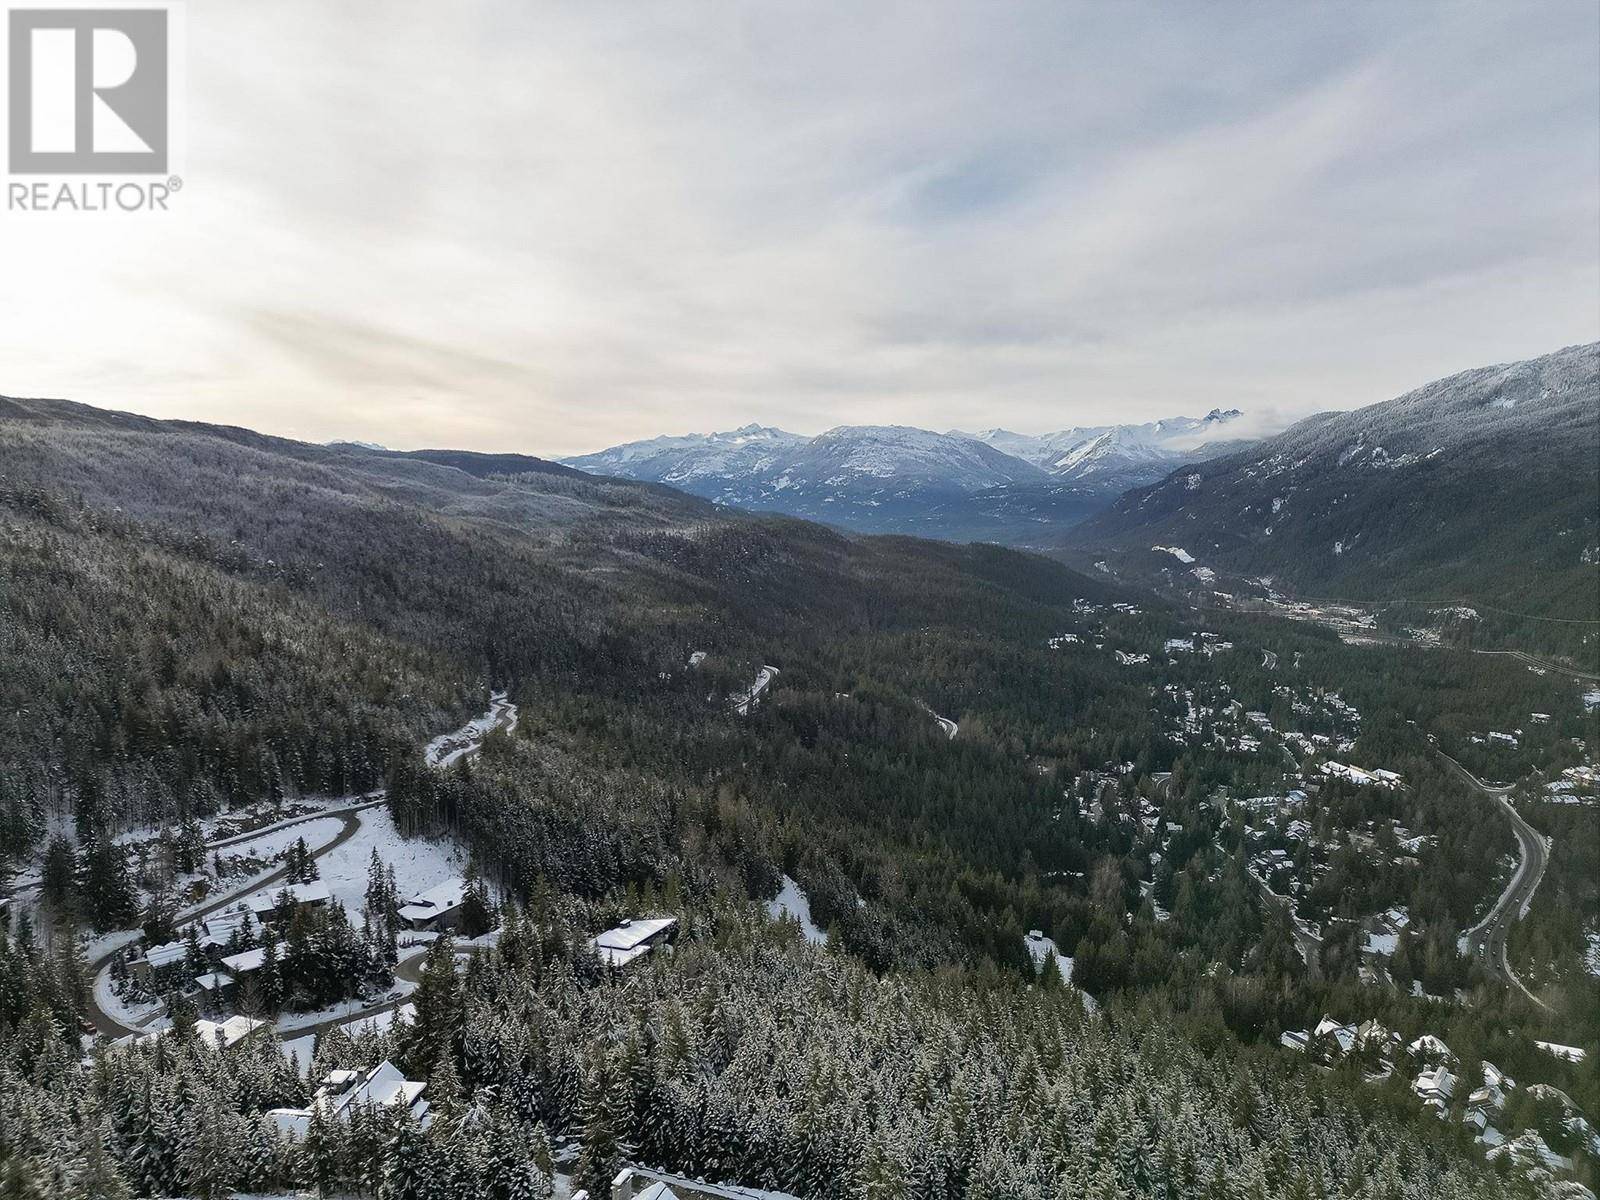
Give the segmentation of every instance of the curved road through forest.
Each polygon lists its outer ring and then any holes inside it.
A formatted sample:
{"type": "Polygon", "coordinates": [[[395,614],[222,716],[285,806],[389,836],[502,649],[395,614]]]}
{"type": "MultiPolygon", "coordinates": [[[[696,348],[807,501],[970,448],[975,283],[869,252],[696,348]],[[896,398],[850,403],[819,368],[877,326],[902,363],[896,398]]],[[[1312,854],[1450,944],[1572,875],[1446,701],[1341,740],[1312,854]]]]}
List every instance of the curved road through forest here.
{"type": "Polygon", "coordinates": [[[1549,1006],[1532,994],[1511,968],[1507,952],[1507,940],[1512,927],[1531,902],[1548,863],[1549,844],[1545,837],[1525,820],[1509,800],[1511,785],[1491,786],[1480,780],[1453,758],[1439,750],[1440,756],[1474,787],[1497,801],[1509,817],[1520,848],[1520,860],[1507,886],[1483,919],[1463,934],[1466,945],[1497,976],[1520,991],[1533,1003],[1548,1010],[1549,1006]]]}
{"type": "MultiPolygon", "coordinates": [[[[339,808],[319,810],[243,833],[205,843],[208,851],[249,842],[270,833],[312,821],[333,818],[341,819],[341,829],[335,837],[310,851],[312,860],[320,859],[354,837],[361,827],[359,813],[386,802],[386,796],[382,791],[369,793],[361,802],[339,808]]],[[[500,727],[515,728],[519,709],[502,693],[492,693],[487,729],[471,723],[455,734],[434,741],[425,751],[425,760],[438,767],[448,766],[459,758],[475,758],[488,732],[500,727]]],[[[129,937],[105,950],[86,967],[91,981],[87,1003],[87,1018],[97,1031],[113,1037],[147,1032],[117,1020],[101,1008],[94,987],[117,954],[138,939],[137,930],[128,930],[129,937]]],[[[282,866],[179,913],[174,922],[183,926],[232,906],[245,898],[286,879],[290,868],[282,866]]],[[[305,1027],[304,1032],[317,1032],[325,1028],[381,1013],[404,1002],[404,998],[305,1027]]],[[[415,983],[422,956],[403,958],[396,968],[397,979],[415,983]]]]}
{"type": "MultiPolygon", "coordinates": [[[[337,836],[310,852],[313,859],[320,858],[351,839],[360,828],[359,812],[385,802],[382,797],[344,808],[316,812],[245,834],[237,835],[207,843],[206,848],[210,850],[247,842],[270,832],[315,820],[339,817],[343,823],[337,836]]],[[[290,867],[283,866],[179,913],[174,924],[188,924],[235,905],[246,897],[287,879],[290,867]]],[[[88,1018],[98,1031],[115,1036],[146,1031],[117,1020],[101,1008],[92,985],[87,1000],[88,1018]]],[[[111,947],[87,965],[91,981],[95,981],[130,941],[111,947]]]]}

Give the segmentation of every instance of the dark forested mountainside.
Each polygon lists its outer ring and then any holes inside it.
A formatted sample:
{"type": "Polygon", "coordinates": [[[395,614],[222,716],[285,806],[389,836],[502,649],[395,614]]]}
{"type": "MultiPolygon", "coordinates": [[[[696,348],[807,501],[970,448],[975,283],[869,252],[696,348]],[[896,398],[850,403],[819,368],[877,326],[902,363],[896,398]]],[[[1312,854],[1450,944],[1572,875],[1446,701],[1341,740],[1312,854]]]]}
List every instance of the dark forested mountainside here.
{"type": "Polygon", "coordinates": [[[1160,652],[1200,617],[1014,551],[895,538],[851,539],[803,522],[726,513],[659,489],[531,471],[471,473],[433,463],[26,403],[0,419],[0,845],[12,869],[76,861],[44,908],[51,937],[20,939],[1,968],[0,1156],[13,1174],[128,1184],[141,1196],[291,1184],[409,1196],[386,1174],[392,1162],[449,1162],[467,1186],[500,1196],[493,1165],[564,1135],[583,1144],[582,1177],[601,1181],[622,1155],[818,1197],[1180,1196],[1332,1196],[1376,1177],[1396,1196],[1520,1194],[1525,1185],[1488,1174],[1458,1125],[1421,1116],[1403,1086],[1375,1092],[1348,1070],[1329,1083],[1272,1044],[1325,1010],[1381,1019],[1412,1036],[1448,1022],[1451,1043],[1600,1106],[1600,1086],[1532,1051],[1527,1031],[1599,1039],[1581,977],[1542,990],[1555,1015],[1534,1014],[1456,951],[1456,932],[1489,897],[1512,838],[1490,802],[1434,763],[1425,728],[1449,746],[1534,708],[1552,713],[1551,744],[1583,730],[1576,691],[1552,675],[1492,688],[1493,660],[1444,652],[1359,650],[1322,631],[1236,614],[1206,619],[1219,653],[1160,652]],[[262,1128],[266,1108],[305,1102],[303,1083],[239,1052],[137,1050],[77,1074],[75,1035],[89,992],[69,927],[126,928],[137,885],[112,834],[276,796],[357,791],[381,780],[402,833],[461,838],[527,921],[529,945],[512,934],[457,978],[447,949],[426,971],[415,1034],[387,1034],[356,1049],[325,1038],[324,1067],[397,1055],[446,1113],[431,1129],[325,1128],[289,1152],[262,1128]],[[1379,797],[1329,782],[1304,807],[1335,848],[1314,848],[1323,893],[1346,897],[1347,930],[1312,954],[1250,876],[1258,845],[1236,804],[1283,788],[1291,757],[1240,738],[1244,709],[1346,740],[1360,761],[1403,772],[1407,790],[1379,797]],[[1471,1001],[1458,1007],[1358,984],[1354,918],[1395,903],[1414,910],[1417,984],[1471,1001]],[[679,952],[623,985],[583,949],[584,934],[643,910],[682,918],[679,952]],[[489,736],[480,759],[441,772],[418,765],[417,744],[478,709],[489,686],[508,688],[522,708],[515,734],[489,736]],[[756,924],[753,901],[773,896],[786,876],[803,888],[831,944],[826,953],[756,924]],[[1368,861],[1341,835],[1366,824],[1427,830],[1438,842],[1415,866],[1368,861]],[[1074,960],[1073,991],[1039,985],[1029,929],[1074,960]],[[729,703],[764,663],[779,669],[767,694],[742,714],[729,703]],[[1084,1016],[1084,990],[1107,1015],[1084,1016]]]}
{"type": "Polygon", "coordinates": [[[1379,405],[1314,417],[1241,453],[1178,470],[1160,483],[1131,491],[1107,511],[1073,530],[1064,542],[1076,562],[1103,561],[1130,578],[1167,578],[1190,589],[1214,585],[1194,577],[1196,568],[1215,573],[1214,587],[1231,592],[1274,588],[1303,596],[1372,601],[1406,600],[1427,607],[1482,604],[1529,618],[1505,617],[1506,633],[1578,655],[1595,668],[1600,598],[1600,344],[1573,347],[1530,361],[1466,371],[1379,405]],[[1177,562],[1167,547],[1182,549],[1194,565],[1177,562]]]}

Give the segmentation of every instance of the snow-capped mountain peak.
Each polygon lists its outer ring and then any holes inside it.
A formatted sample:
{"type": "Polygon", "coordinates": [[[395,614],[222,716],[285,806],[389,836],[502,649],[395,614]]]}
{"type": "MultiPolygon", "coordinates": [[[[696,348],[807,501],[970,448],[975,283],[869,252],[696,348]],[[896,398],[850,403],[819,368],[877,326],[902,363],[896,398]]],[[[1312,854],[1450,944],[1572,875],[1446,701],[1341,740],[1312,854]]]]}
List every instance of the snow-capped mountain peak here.
{"type": "Polygon", "coordinates": [[[974,434],[897,425],[839,425],[811,438],[753,422],[729,431],[657,437],[563,460],[566,465],[590,472],[669,484],[723,504],[781,511],[866,529],[909,529],[938,536],[968,530],[951,513],[978,505],[1004,512],[987,516],[1002,532],[997,540],[1016,540],[1038,533],[1038,523],[1075,519],[1106,504],[1127,488],[1153,482],[1179,463],[1204,456],[1204,443],[1239,413],[1214,411],[1203,418],[1176,417],[1148,424],[1073,428],[1039,436],[995,428],[974,434]]]}

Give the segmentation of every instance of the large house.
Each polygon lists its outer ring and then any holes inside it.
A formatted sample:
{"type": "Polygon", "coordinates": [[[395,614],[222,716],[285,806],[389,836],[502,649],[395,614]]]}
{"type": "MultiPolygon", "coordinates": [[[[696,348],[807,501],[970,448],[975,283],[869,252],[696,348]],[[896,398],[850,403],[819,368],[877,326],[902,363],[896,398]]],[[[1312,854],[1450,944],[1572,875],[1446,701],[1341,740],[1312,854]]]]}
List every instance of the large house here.
{"type": "Polygon", "coordinates": [[[628,1167],[619,1172],[612,1183],[611,1200],[797,1200],[793,1196],[768,1190],[759,1191],[731,1185],[710,1184],[644,1168],[628,1167]]]}
{"type": "Polygon", "coordinates": [[[348,1120],[353,1113],[365,1108],[386,1109],[396,1114],[405,1109],[425,1128],[429,1121],[429,1103],[421,1096],[427,1084],[409,1080],[387,1059],[366,1071],[336,1070],[329,1073],[307,1107],[274,1109],[268,1112],[282,1134],[291,1137],[304,1137],[314,1111],[319,1111],[327,1119],[348,1120]]]}
{"type": "Polygon", "coordinates": [[[399,910],[400,917],[411,930],[427,932],[454,932],[460,929],[466,886],[464,879],[454,878],[410,898],[399,910]]]}
{"type": "Polygon", "coordinates": [[[677,924],[676,918],[659,918],[623,920],[618,926],[592,938],[590,942],[606,965],[620,968],[628,966],[651,953],[656,947],[670,940],[677,924]]]}
{"type": "Polygon", "coordinates": [[[327,884],[319,880],[307,883],[296,883],[274,890],[264,891],[249,898],[244,904],[258,922],[271,922],[280,915],[279,901],[286,893],[289,899],[289,915],[302,910],[325,907],[331,901],[331,893],[327,884]]]}

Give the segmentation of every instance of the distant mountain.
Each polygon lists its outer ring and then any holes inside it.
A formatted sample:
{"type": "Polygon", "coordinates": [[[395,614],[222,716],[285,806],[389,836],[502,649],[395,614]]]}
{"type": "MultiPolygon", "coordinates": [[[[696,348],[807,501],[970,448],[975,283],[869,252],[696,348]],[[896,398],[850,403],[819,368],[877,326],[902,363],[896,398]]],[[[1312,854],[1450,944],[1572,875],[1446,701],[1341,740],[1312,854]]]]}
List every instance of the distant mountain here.
{"type": "Polygon", "coordinates": [[[668,484],[721,504],[788,513],[867,532],[905,532],[953,540],[987,540],[1033,546],[1106,505],[1127,488],[1159,479],[1176,464],[1211,454],[1240,413],[1214,411],[1201,418],[1179,418],[1142,425],[1077,428],[1035,437],[995,429],[975,435],[898,426],[840,426],[812,438],[754,424],[729,432],[656,438],[562,460],[566,465],[593,473],[668,484]]]}
{"type": "Polygon", "coordinates": [[[1177,470],[1153,485],[1137,489],[1067,534],[1062,542],[1078,560],[1103,562],[1123,575],[1197,584],[1213,572],[1222,588],[1248,577],[1269,577],[1273,586],[1311,596],[1355,599],[1464,600],[1545,617],[1596,620],[1600,558],[1600,344],[1571,347],[1531,361],[1465,371],[1392,400],[1356,410],[1316,415],[1247,450],[1177,470]]]}
{"type": "Polygon", "coordinates": [[[1176,463],[1213,457],[1217,446],[1234,439],[1233,427],[1242,416],[1239,410],[1213,410],[1201,418],[1178,417],[1139,425],[1116,425],[1073,428],[1038,436],[1019,434],[998,428],[976,434],[977,439],[1042,468],[1057,478],[1083,483],[1104,483],[1107,488],[1118,492],[1162,477],[1176,463]]]}

